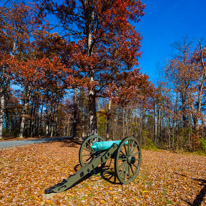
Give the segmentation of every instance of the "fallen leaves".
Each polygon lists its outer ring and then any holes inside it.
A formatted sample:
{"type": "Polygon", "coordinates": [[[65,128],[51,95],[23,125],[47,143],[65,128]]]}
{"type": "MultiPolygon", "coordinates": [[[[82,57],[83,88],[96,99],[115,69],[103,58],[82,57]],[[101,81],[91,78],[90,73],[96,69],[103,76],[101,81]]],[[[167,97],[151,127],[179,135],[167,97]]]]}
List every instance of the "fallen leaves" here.
{"type": "Polygon", "coordinates": [[[94,175],[72,188],[62,193],[45,195],[44,190],[60,182],[65,179],[70,175],[75,173],[75,169],[78,164],[78,156],[79,146],[67,147],[67,144],[63,142],[54,142],[13,148],[0,150],[0,205],[55,205],[120,205],[186,205],[195,203],[200,201],[202,205],[206,205],[205,189],[206,187],[206,157],[204,156],[171,153],[167,151],[149,151],[143,150],[143,161],[139,175],[134,182],[127,185],[113,184],[102,178],[101,175],[94,175]]]}

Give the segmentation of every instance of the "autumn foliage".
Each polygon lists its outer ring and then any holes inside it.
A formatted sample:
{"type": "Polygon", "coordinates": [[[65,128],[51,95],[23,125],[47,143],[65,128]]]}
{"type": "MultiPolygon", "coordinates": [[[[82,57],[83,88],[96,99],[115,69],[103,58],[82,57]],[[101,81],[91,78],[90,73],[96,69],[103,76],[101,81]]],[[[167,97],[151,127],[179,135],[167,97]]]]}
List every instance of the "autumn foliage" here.
{"type": "Polygon", "coordinates": [[[149,77],[141,72],[138,63],[141,56],[141,43],[142,37],[136,26],[144,15],[145,6],[140,0],[112,1],[99,0],[95,1],[64,1],[42,0],[32,4],[24,2],[20,3],[9,1],[0,8],[0,37],[1,41],[0,48],[0,86],[0,138],[4,137],[65,136],[76,136],[82,138],[93,133],[97,133],[110,139],[120,139],[126,136],[135,136],[141,144],[147,147],[162,147],[176,150],[185,149],[190,151],[199,150],[205,151],[205,58],[205,47],[202,41],[192,44],[185,39],[182,43],[176,44],[175,49],[176,53],[167,62],[155,86],[149,81],[149,77]]]}
{"type": "Polygon", "coordinates": [[[79,145],[69,140],[64,142],[48,143],[5,149],[0,151],[0,205],[16,205],[20,204],[31,205],[120,205],[145,205],[149,204],[156,205],[185,205],[189,204],[200,205],[206,205],[205,192],[205,170],[206,158],[203,156],[173,153],[165,151],[149,151],[143,150],[143,160],[138,177],[133,182],[128,185],[113,184],[105,179],[107,174],[102,174],[94,175],[66,191],[59,194],[44,195],[44,190],[56,184],[75,172],[75,169],[79,169],[78,163],[78,155],[79,145]]]}
{"type": "MultiPolygon", "coordinates": [[[[2,81],[16,84],[22,88],[20,95],[20,106],[22,110],[19,121],[19,137],[25,136],[26,126],[30,120],[30,125],[36,125],[38,128],[39,120],[32,122],[32,118],[40,111],[42,122],[44,114],[43,108],[46,107],[46,115],[52,112],[54,104],[58,104],[63,98],[66,91],[78,89],[83,91],[88,98],[88,134],[97,133],[96,102],[97,98],[106,98],[121,105],[143,103],[146,107],[148,104],[148,100],[152,95],[153,88],[146,75],[141,74],[140,69],[135,69],[138,65],[138,58],[140,58],[140,46],[141,38],[140,34],[133,25],[133,23],[138,23],[143,15],[144,6],[141,1],[79,1],[81,2],[73,1],[58,2],[47,0],[38,2],[38,4],[13,3],[9,5],[11,9],[6,6],[0,8],[3,21],[1,27],[1,38],[3,43],[1,46],[1,64],[3,75],[7,79],[2,79],[2,81]],[[47,20],[47,14],[54,15],[59,24],[55,25],[47,20]],[[39,93],[42,95],[40,101],[36,101],[33,110],[30,102],[39,97],[39,93]],[[57,25],[59,33],[52,31],[57,25]],[[130,96],[126,95],[130,92],[130,96]]],[[[2,95],[2,101],[5,101],[5,91],[2,95]]],[[[74,115],[74,121],[76,121],[76,115],[74,115]]],[[[74,132],[76,126],[72,127],[74,132]]],[[[76,108],[73,113],[76,114],[76,108]]],[[[57,105],[56,111],[59,109],[57,105]]],[[[75,131],[73,135],[77,135],[75,131]]],[[[46,127],[49,127],[48,122],[46,127]]]]}

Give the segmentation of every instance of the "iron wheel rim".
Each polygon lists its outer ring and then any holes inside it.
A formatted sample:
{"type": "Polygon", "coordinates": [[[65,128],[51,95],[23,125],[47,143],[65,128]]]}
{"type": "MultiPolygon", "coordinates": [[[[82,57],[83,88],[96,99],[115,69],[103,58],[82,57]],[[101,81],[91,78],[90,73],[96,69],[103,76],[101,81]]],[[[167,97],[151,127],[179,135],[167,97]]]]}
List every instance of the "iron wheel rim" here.
{"type": "Polygon", "coordinates": [[[115,158],[115,170],[117,177],[122,184],[127,184],[132,181],[136,178],[139,172],[140,167],[141,163],[141,150],[138,141],[133,137],[127,137],[123,139],[118,148],[117,151],[115,158]],[[127,143],[128,141],[128,145],[127,143]]]}
{"type": "Polygon", "coordinates": [[[93,135],[88,137],[83,141],[83,143],[81,145],[79,152],[79,162],[82,167],[86,164],[90,163],[92,159],[96,156],[96,153],[91,147],[94,142],[99,142],[104,141],[103,137],[102,137],[98,135],[93,135]]]}

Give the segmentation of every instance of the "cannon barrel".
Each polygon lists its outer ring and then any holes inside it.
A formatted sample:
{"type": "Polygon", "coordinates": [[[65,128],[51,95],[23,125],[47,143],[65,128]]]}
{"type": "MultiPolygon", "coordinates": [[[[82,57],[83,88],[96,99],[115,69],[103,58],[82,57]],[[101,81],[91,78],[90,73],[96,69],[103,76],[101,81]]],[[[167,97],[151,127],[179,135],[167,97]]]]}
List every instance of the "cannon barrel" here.
{"type": "MultiPolygon", "coordinates": [[[[115,141],[109,141],[95,142],[93,143],[92,148],[94,151],[100,151],[107,150],[114,144],[115,144],[119,145],[121,142],[121,140],[117,140],[115,141]]],[[[127,142],[124,144],[128,144],[128,140],[127,142]]]]}

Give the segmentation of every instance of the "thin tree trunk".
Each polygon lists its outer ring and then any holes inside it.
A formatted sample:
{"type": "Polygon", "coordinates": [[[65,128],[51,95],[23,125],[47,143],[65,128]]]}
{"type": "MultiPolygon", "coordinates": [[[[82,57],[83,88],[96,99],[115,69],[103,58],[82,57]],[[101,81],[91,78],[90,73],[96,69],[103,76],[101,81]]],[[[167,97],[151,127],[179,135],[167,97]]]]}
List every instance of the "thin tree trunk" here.
{"type": "Polygon", "coordinates": [[[155,100],[154,105],[154,141],[156,146],[157,142],[157,137],[158,139],[157,135],[158,137],[158,133],[157,118],[157,105],[155,100]]]}
{"type": "Polygon", "coordinates": [[[118,124],[117,126],[118,122],[117,124],[118,120],[118,115],[116,114],[116,110],[115,113],[113,124],[112,131],[113,135],[112,136],[112,140],[115,140],[116,138],[116,134],[117,128],[118,124]]]}
{"type": "Polygon", "coordinates": [[[96,98],[94,90],[90,90],[89,93],[89,118],[90,132],[89,130],[90,135],[98,134],[97,133],[97,125],[96,110],[96,98]]]}
{"type": "Polygon", "coordinates": [[[31,95],[31,89],[29,85],[28,88],[25,88],[25,98],[23,106],[22,115],[21,123],[20,124],[20,128],[19,137],[22,138],[23,138],[25,126],[26,119],[25,115],[26,117],[27,110],[29,103],[29,101],[31,97],[30,93],[31,95]]]}
{"type": "Polygon", "coordinates": [[[46,128],[45,134],[46,132],[46,136],[49,136],[50,130],[50,117],[51,119],[50,115],[50,111],[48,107],[48,105],[46,105],[46,126],[45,130],[46,128]]]}
{"type": "Polygon", "coordinates": [[[127,109],[125,113],[125,117],[126,123],[125,121],[126,125],[126,136],[129,136],[129,125],[128,127],[129,123],[129,109],[127,109]]]}
{"type": "Polygon", "coordinates": [[[140,111],[139,122],[139,133],[140,141],[140,145],[142,145],[142,114],[141,109],[140,107],[140,111]]]}
{"type": "Polygon", "coordinates": [[[76,137],[77,135],[77,90],[75,87],[74,92],[74,109],[73,112],[74,110],[73,116],[74,114],[73,121],[73,135],[71,136],[76,137]]]}
{"type": "Polygon", "coordinates": [[[168,125],[167,129],[168,127],[168,131],[169,143],[169,148],[171,148],[171,137],[170,124],[170,118],[168,118],[168,125]]]}
{"type": "Polygon", "coordinates": [[[182,115],[183,127],[186,128],[187,127],[187,123],[186,108],[186,95],[183,93],[181,93],[182,108],[182,115]]]}
{"type": "Polygon", "coordinates": [[[42,136],[43,135],[42,130],[43,123],[42,125],[43,121],[42,123],[43,119],[43,103],[41,106],[41,109],[39,121],[39,125],[40,129],[39,136],[42,136]]]}
{"type": "Polygon", "coordinates": [[[9,84],[9,82],[8,80],[5,76],[4,78],[5,72],[5,66],[4,66],[0,69],[2,69],[2,73],[1,74],[2,76],[0,80],[1,80],[0,95],[0,139],[3,139],[3,125],[4,121],[5,109],[5,90],[6,92],[9,84]]]}
{"type": "Polygon", "coordinates": [[[23,106],[22,117],[20,125],[20,130],[19,137],[22,138],[23,138],[23,136],[25,125],[26,118],[25,117],[28,105],[27,101],[26,104],[25,102],[23,106]]]}
{"type": "Polygon", "coordinates": [[[123,130],[123,137],[122,138],[126,137],[125,136],[125,108],[123,106],[122,119],[123,123],[122,121],[123,128],[122,132],[123,130]]]}
{"type": "Polygon", "coordinates": [[[3,139],[3,123],[4,113],[5,99],[3,93],[3,91],[1,91],[0,94],[1,94],[0,101],[0,139],[3,139]]]}
{"type": "Polygon", "coordinates": [[[199,128],[199,121],[201,114],[202,98],[203,91],[205,80],[206,71],[206,67],[204,62],[203,51],[201,42],[199,40],[200,51],[201,57],[200,61],[202,69],[202,75],[200,79],[200,84],[198,94],[197,110],[194,120],[194,126],[195,130],[198,130],[199,128]]]}
{"type": "Polygon", "coordinates": [[[109,135],[110,131],[110,121],[111,107],[111,100],[109,100],[108,108],[107,119],[107,136],[106,134],[107,141],[110,137],[109,135]]]}
{"type": "Polygon", "coordinates": [[[158,114],[158,137],[157,143],[158,145],[158,141],[159,143],[162,138],[161,129],[162,131],[161,124],[162,124],[161,121],[161,105],[159,105],[158,114]]]}
{"type": "Polygon", "coordinates": [[[85,128],[85,116],[83,111],[82,114],[82,138],[84,139],[86,137],[85,128]]]}

